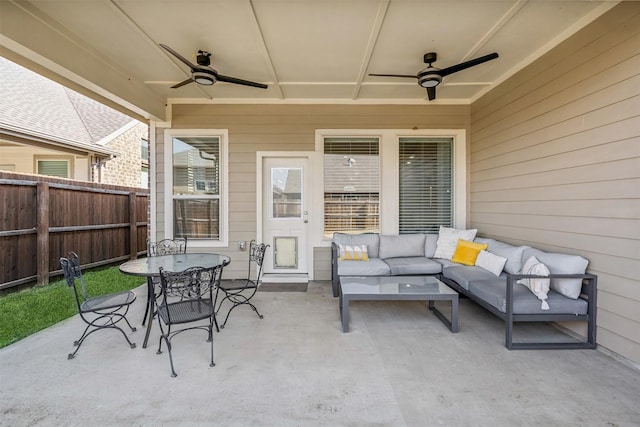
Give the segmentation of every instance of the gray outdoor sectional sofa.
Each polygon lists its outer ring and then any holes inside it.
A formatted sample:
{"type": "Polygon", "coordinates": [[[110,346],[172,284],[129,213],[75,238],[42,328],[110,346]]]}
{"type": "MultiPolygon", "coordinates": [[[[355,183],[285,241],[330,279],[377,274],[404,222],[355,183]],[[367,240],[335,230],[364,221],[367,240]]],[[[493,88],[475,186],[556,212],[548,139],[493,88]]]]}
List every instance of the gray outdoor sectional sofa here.
{"type": "MultiPolygon", "coordinates": [[[[339,276],[401,276],[434,275],[460,294],[472,300],[505,321],[505,346],[509,349],[592,349],[596,347],[596,296],[597,276],[586,273],[588,261],[584,258],[576,255],[546,252],[527,246],[515,246],[492,239],[476,237],[476,230],[460,230],[467,239],[476,243],[488,245],[482,255],[503,261],[503,267],[481,264],[488,269],[475,265],[463,265],[450,260],[451,247],[445,251],[445,231],[449,239],[456,237],[456,230],[440,227],[440,234],[415,234],[387,235],[375,233],[351,234],[335,233],[332,242],[332,284],[334,297],[340,296],[339,276]],[[587,328],[586,340],[572,337],[571,342],[513,342],[513,325],[518,322],[556,322],[577,321],[586,322],[587,328]],[[529,269],[530,274],[525,274],[522,270],[526,263],[530,268],[533,259],[548,269],[547,290],[542,297],[517,281],[524,279],[540,280],[540,270],[529,269]],[[365,261],[345,259],[345,249],[366,251],[365,261]]],[[[362,258],[361,252],[355,258],[362,258]]]]}

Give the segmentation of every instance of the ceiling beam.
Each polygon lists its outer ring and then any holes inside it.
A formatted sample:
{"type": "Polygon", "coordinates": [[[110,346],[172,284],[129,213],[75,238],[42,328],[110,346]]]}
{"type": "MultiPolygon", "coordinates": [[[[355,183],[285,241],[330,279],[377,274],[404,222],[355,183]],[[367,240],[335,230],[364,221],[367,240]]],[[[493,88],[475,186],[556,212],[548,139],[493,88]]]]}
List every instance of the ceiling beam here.
{"type": "Polygon", "coordinates": [[[254,21],[254,25],[252,26],[257,37],[260,42],[260,48],[263,54],[264,60],[271,77],[276,95],[279,99],[284,99],[284,95],[269,51],[267,47],[262,29],[258,20],[254,5],[252,0],[246,0],[251,11],[251,15],[254,21]]]}
{"type": "Polygon", "coordinates": [[[376,44],[389,6],[390,0],[380,0],[377,11],[369,37],[368,42],[361,64],[358,74],[355,88],[352,96],[352,100],[358,100],[360,90],[363,82],[376,44]]]}

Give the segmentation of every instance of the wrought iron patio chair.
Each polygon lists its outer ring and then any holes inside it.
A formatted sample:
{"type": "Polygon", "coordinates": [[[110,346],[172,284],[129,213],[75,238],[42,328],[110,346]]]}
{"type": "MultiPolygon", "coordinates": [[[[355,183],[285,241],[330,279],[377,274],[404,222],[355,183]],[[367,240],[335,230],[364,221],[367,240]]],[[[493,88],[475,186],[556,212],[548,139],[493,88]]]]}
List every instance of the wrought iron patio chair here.
{"type": "MultiPolygon", "coordinates": [[[[147,257],[173,254],[186,253],[187,245],[187,238],[164,239],[154,242],[147,240],[147,257]]],[[[148,297],[142,324],[144,327],[150,313],[152,304],[152,298],[157,298],[156,288],[159,288],[160,281],[160,277],[150,277],[148,280],[148,297]]]]}
{"type": "Polygon", "coordinates": [[[136,344],[131,342],[126,333],[116,324],[124,320],[133,333],[137,329],[131,325],[126,317],[129,307],[136,299],[136,294],[131,291],[127,291],[97,296],[88,296],[87,287],[83,278],[78,255],[71,251],[68,258],[60,258],[60,263],[68,286],[72,289],[80,317],[87,325],[80,338],[74,342],[75,350],[68,355],[68,359],[73,359],[87,337],[97,331],[105,329],[116,329],[122,333],[131,348],[135,348],[136,344]],[[80,285],[80,294],[76,285],[77,280],[80,285]]]}
{"type": "Polygon", "coordinates": [[[163,239],[157,242],[147,241],[147,247],[148,251],[147,256],[153,256],[173,254],[184,253],[186,252],[187,244],[187,238],[186,237],[182,238],[168,239],[163,239]]]}
{"type": "Polygon", "coordinates": [[[171,339],[176,335],[187,330],[201,329],[207,331],[207,339],[211,344],[211,359],[210,366],[214,367],[213,328],[216,324],[213,291],[219,281],[223,269],[223,265],[207,268],[193,267],[180,272],[171,272],[160,269],[161,291],[156,312],[161,333],[157,354],[162,354],[162,342],[165,342],[169,355],[172,377],[177,376],[173,363],[171,339]],[[174,328],[179,325],[190,324],[207,319],[209,324],[203,325],[202,323],[177,329],[174,328]]]}
{"type": "Polygon", "coordinates": [[[226,315],[225,320],[220,327],[224,328],[232,311],[237,307],[244,305],[248,305],[253,309],[261,320],[263,316],[251,301],[258,289],[261,279],[263,262],[266,250],[270,246],[263,243],[258,244],[253,240],[250,243],[248,266],[248,275],[246,279],[229,279],[225,280],[221,279],[216,292],[216,302],[217,306],[216,313],[218,313],[225,301],[230,301],[232,305],[226,315]],[[224,295],[218,304],[218,295],[221,291],[224,295]]]}

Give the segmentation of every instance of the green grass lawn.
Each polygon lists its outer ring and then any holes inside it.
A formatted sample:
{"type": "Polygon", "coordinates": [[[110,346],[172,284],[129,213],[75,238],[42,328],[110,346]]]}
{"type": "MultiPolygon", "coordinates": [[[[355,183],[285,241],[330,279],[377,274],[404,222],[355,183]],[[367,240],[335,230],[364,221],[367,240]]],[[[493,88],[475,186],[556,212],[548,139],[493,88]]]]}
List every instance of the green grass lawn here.
{"type": "MultiPolygon", "coordinates": [[[[0,348],[7,346],[56,323],[77,314],[76,303],[71,290],[63,279],[42,287],[38,287],[0,297],[0,348]]],[[[88,294],[93,296],[133,289],[143,284],[146,280],[140,277],[124,275],[115,267],[111,267],[89,270],[83,272],[88,294]]]]}

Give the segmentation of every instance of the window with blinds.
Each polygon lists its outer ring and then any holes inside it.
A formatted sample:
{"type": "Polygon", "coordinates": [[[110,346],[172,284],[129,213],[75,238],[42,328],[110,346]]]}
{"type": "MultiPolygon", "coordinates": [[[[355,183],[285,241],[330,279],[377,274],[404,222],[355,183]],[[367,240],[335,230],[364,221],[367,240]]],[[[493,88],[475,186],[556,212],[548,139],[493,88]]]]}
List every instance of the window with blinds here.
{"type": "Polygon", "coordinates": [[[68,168],[68,164],[69,164],[67,160],[37,160],[37,173],[41,175],[56,176],[56,177],[69,178],[68,168]]]}
{"type": "Polygon", "coordinates": [[[173,198],[174,220],[174,237],[186,237],[190,239],[209,239],[218,240],[220,236],[220,204],[220,137],[174,137],[172,141],[173,153],[173,198]]]}
{"type": "Polygon", "coordinates": [[[438,232],[440,225],[453,227],[453,138],[415,137],[399,138],[399,234],[416,233],[429,233],[438,232]]]}
{"type": "Polygon", "coordinates": [[[356,233],[365,232],[379,232],[380,228],[379,199],[380,175],[379,138],[357,137],[347,138],[341,137],[325,137],[324,142],[324,236],[331,238],[334,232],[356,233]]]}

